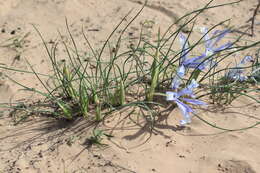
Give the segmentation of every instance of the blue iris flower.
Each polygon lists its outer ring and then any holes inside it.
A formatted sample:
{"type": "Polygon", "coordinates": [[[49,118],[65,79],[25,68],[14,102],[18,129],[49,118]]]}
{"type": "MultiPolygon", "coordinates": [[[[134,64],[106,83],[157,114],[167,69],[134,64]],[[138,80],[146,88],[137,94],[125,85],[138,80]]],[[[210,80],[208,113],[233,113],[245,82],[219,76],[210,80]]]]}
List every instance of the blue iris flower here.
{"type": "Polygon", "coordinates": [[[201,31],[204,35],[205,44],[206,50],[205,54],[209,56],[216,53],[231,47],[232,45],[232,43],[230,42],[228,42],[218,47],[216,47],[217,43],[227,34],[231,31],[227,29],[222,31],[218,30],[214,31],[212,35],[211,34],[211,38],[208,33],[208,29],[202,26],[201,31]]]}
{"type": "Polygon", "coordinates": [[[194,112],[194,110],[188,105],[184,103],[188,103],[196,105],[206,105],[206,103],[196,99],[185,98],[184,96],[188,97],[195,98],[194,92],[192,91],[200,85],[194,80],[192,80],[190,84],[185,88],[179,91],[180,92],[167,91],[166,94],[166,100],[168,101],[172,101],[176,103],[178,107],[181,111],[184,118],[184,119],[179,122],[181,123],[179,124],[184,125],[188,123],[191,123],[191,116],[190,114],[194,112]]]}
{"type": "Polygon", "coordinates": [[[214,32],[211,36],[209,36],[208,31],[208,29],[203,27],[200,31],[204,34],[205,46],[205,52],[198,56],[190,58],[188,56],[189,48],[187,38],[181,32],[179,38],[181,46],[182,46],[181,61],[181,65],[182,65],[186,68],[196,68],[200,70],[204,70],[207,66],[211,65],[216,65],[216,63],[212,61],[212,59],[207,57],[209,57],[221,51],[231,47],[233,43],[229,42],[224,44],[218,47],[216,47],[217,43],[228,33],[229,33],[229,30],[220,31],[218,30],[214,32]]]}
{"type": "Polygon", "coordinates": [[[239,62],[241,63],[237,64],[235,68],[228,71],[225,76],[228,79],[234,81],[239,81],[241,82],[247,80],[248,77],[243,74],[244,73],[244,69],[242,67],[247,63],[253,61],[253,60],[252,56],[246,56],[239,62]]]}

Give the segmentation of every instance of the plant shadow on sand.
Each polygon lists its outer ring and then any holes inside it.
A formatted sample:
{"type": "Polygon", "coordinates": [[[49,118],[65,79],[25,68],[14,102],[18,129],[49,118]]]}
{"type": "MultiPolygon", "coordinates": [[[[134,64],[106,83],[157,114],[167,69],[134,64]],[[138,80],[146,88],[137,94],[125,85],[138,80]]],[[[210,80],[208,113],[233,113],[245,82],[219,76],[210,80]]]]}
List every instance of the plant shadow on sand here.
{"type": "MultiPolygon", "coordinates": [[[[83,153],[87,151],[89,160],[93,159],[93,163],[85,163],[85,167],[81,169],[84,171],[91,166],[94,167],[91,164],[99,162],[99,167],[110,167],[113,171],[120,170],[120,171],[133,173],[133,171],[118,164],[109,159],[107,159],[98,154],[98,151],[103,151],[106,147],[106,145],[103,146],[99,145],[93,145],[89,143],[89,136],[91,136],[91,132],[96,125],[96,123],[92,123],[87,121],[80,117],[72,121],[64,120],[56,120],[52,118],[42,116],[33,118],[29,117],[26,121],[16,125],[14,128],[10,125],[11,128],[5,133],[0,135],[0,141],[2,159],[10,159],[6,154],[10,153],[10,155],[17,152],[20,153],[18,158],[14,157],[9,161],[13,160],[13,166],[9,166],[8,170],[10,171],[19,168],[19,169],[25,165],[14,164],[20,161],[26,160],[26,158],[20,157],[21,153],[37,160],[47,155],[58,157],[58,156],[62,158],[67,161],[66,167],[68,167],[73,164],[78,163],[78,159],[83,153]],[[68,155],[58,152],[64,148],[65,146],[70,154],[68,155]],[[75,151],[75,147],[78,148],[82,148],[78,151],[75,151]],[[85,138],[82,141],[81,138],[85,138]],[[9,145],[5,145],[6,142],[9,145]]],[[[11,120],[5,117],[1,117],[1,119],[7,119],[11,120]]],[[[35,161],[31,161],[30,163],[33,168],[32,163],[35,161]]],[[[67,169],[67,168],[64,168],[64,172],[67,169]]],[[[98,170],[103,170],[101,168],[98,170]]],[[[104,169],[110,169],[106,168],[102,168],[104,169]]]]}
{"type": "MultiPolygon", "coordinates": [[[[34,115],[29,116],[21,122],[14,126],[10,123],[16,115],[22,112],[13,112],[7,117],[1,117],[1,121],[9,121],[8,125],[3,126],[3,128],[9,127],[6,133],[0,135],[0,140],[1,152],[4,158],[8,159],[5,154],[12,153],[20,153],[18,158],[13,157],[13,163],[18,163],[24,159],[20,154],[30,156],[32,158],[41,158],[46,155],[54,155],[56,158],[59,154],[63,159],[68,156],[59,152],[59,151],[66,147],[70,154],[66,164],[68,166],[77,163],[77,160],[84,157],[84,153],[88,152],[88,157],[96,162],[100,162],[102,160],[103,167],[110,167],[113,171],[118,170],[125,172],[136,172],[123,166],[113,161],[113,159],[107,158],[99,154],[99,150],[102,153],[112,145],[122,149],[122,147],[117,144],[118,141],[108,137],[105,141],[110,144],[108,145],[100,141],[100,143],[91,143],[91,138],[95,129],[102,129],[103,131],[112,135],[118,131],[124,131],[124,135],[121,140],[132,141],[137,141],[136,145],[127,149],[132,149],[137,148],[149,141],[152,135],[160,135],[164,138],[170,139],[170,136],[164,134],[163,130],[168,129],[172,131],[178,131],[183,129],[183,127],[170,125],[166,122],[170,112],[175,108],[171,106],[166,110],[162,111],[153,123],[145,118],[145,116],[133,116],[133,110],[126,114],[126,109],[117,121],[113,120],[114,125],[106,125],[112,117],[106,118],[100,123],[87,121],[83,117],[79,117],[72,120],[50,118],[50,115],[34,115]],[[75,152],[75,147],[82,148],[75,152]],[[130,126],[126,121],[133,122],[130,126]],[[144,140],[142,136],[147,136],[144,140]],[[136,131],[131,134],[132,130],[136,131]],[[8,142],[8,146],[4,144],[8,142]],[[138,141],[140,137],[142,140],[138,141]],[[166,123],[160,123],[164,121],[166,123]]],[[[19,164],[15,164],[7,169],[12,170],[18,167],[19,169],[19,164]]],[[[140,111],[145,115],[145,111],[140,111]]]]}

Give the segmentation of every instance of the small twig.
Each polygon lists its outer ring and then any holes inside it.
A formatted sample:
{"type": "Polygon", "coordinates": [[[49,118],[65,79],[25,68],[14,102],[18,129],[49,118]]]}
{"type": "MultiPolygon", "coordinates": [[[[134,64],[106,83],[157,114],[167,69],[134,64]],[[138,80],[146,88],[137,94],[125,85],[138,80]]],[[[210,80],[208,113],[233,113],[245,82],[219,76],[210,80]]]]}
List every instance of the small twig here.
{"type": "Polygon", "coordinates": [[[259,9],[260,5],[260,0],[258,0],[258,3],[254,11],[253,15],[251,19],[251,25],[250,30],[251,28],[251,32],[250,36],[252,37],[254,34],[254,30],[255,18],[259,9]]]}

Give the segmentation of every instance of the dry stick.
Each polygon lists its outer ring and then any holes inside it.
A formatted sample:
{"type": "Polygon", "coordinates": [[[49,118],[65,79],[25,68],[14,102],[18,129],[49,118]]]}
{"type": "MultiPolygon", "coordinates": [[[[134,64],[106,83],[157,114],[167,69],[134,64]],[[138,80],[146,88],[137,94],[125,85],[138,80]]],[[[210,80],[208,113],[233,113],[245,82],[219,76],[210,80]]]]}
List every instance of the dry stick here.
{"type": "Polygon", "coordinates": [[[258,0],[258,3],[255,9],[252,17],[249,21],[251,20],[251,25],[250,30],[251,28],[251,32],[250,36],[252,37],[254,34],[254,30],[255,18],[259,9],[260,5],[260,0],[258,0]]]}

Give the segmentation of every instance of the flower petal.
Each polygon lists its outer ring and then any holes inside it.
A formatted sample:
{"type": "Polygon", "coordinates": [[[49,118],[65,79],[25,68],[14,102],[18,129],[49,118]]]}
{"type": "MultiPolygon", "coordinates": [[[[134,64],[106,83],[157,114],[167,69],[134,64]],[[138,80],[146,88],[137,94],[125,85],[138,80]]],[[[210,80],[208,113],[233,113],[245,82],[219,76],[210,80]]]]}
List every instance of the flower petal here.
{"type": "Polygon", "coordinates": [[[196,68],[200,70],[204,70],[206,67],[204,63],[206,62],[203,62],[206,57],[206,54],[202,54],[202,55],[196,57],[190,58],[183,62],[183,65],[187,68],[193,68],[197,69],[196,68]]]}
{"type": "Polygon", "coordinates": [[[187,56],[187,54],[189,50],[188,42],[186,36],[184,34],[180,33],[179,41],[180,41],[181,48],[182,50],[181,55],[182,61],[181,59],[182,62],[186,60],[187,56]]]}
{"type": "Polygon", "coordinates": [[[171,87],[172,89],[176,89],[180,87],[179,86],[181,82],[181,81],[183,78],[185,74],[185,67],[182,65],[178,70],[172,82],[171,87]]]}
{"type": "Polygon", "coordinates": [[[181,125],[186,125],[184,124],[189,123],[191,122],[191,118],[190,113],[193,112],[192,108],[189,107],[189,106],[178,100],[176,100],[176,103],[178,107],[181,111],[182,114],[184,118],[185,119],[180,121],[181,125]]]}
{"type": "Polygon", "coordinates": [[[178,98],[178,96],[176,92],[168,91],[166,93],[166,100],[169,101],[176,101],[178,98]]]}
{"type": "Polygon", "coordinates": [[[196,80],[192,79],[191,83],[186,87],[192,90],[195,88],[197,88],[199,85],[196,80]]]}
{"type": "Polygon", "coordinates": [[[196,105],[208,105],[204,102],[196,99],[194,99],[183,98],[181,99],[189,103],[196,105]]]}
{"type": "Polygon", "coordinates": [[[212,41],[212,40],[209,36],[208,31],[209,30],[205,27],[201,27],[201,33],[204,34],[205,46],[207,50],[208,47],[209,49],[212,41]]]}
{"type": "Polygon", "coordinates": [[[185,67],[191,68],[198,69],[202,71],[206,68],[206,64],[204,63],[191,63],[193,64],[189,64],[189,65],[185,67]]]}
{"type": "Polygon", "coordinates": [[[190,58],[184,61],[183,60],[183,65],[187,65],[195,63],[199,63],[203,61],[203,60],[206,56],[207,55],[203,54],[202,55],[190,58]]]}
{"type": "Polygon", "coordinates": [[[227,78],[233,81],[241,81],[241,82],[246,80],[249,78],[241,73],[243,73],[243,70],[241,69],[232,69],[225,75],[226,77],[227,78]]]}
{"type": "Polygon", "coordinates": [[[240,64],[244,65],[245,64],[248,62],[253,61],[253,57],[251,56],[246,56],[241,60],[240,64]]]}
{"type": "Polygon", "coordinates": [[[244,71],[245,70],[241,67],[244,65],[248,62],[252,61],[253,60],[252,56],[245,56],[238,65],[235,65],[237,66],[233,69],[230,69],[225,76],[227,76],[225,77],[231,80],[238,81],[242,81],[240,82],[247,80],[248,78],[247,76],[243,75],[244,71]]]}
{"type": "Polygon", "coordinates": [[[193,89],[198,87],[199,86],[197,82],[193,79],[189,85],[188,86],[177,93],[178,97],[185,95],[192,97],[194,97],[193,90],[193,89]]]}
{"type": "Polygon", "coordinates": [[[230,42],[227,43],[217,48],[214,48],[213,51],[215,52],[219,52],[226,49],[231,47],[233,44],[230,42]]]}
{"type": "Polygon", "coordinates": [[[230,32],[230,30],[228,29],[221,31],[218,30],[213,33],[211,39],[212,39],[212,43],[211,43],[210,47],[214,47],[224,36],[230,32]]]}

